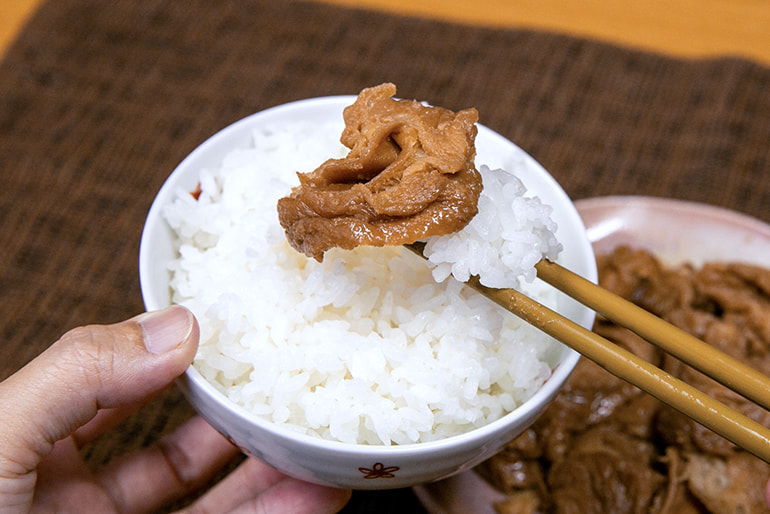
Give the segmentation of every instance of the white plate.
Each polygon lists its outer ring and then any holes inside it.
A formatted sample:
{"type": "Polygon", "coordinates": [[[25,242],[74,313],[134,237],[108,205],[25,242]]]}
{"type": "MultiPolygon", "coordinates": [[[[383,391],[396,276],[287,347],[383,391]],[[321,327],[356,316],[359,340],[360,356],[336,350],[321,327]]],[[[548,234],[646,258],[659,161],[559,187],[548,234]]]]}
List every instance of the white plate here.
{"type": "Polygon", "coordinates": [[[689,262],[698,267],[707,261],[739,261],[760,265],[770,265],[770,225],[755,218],[726,209],[698,203],[671,199],[633,196],[608,196],[577,201],[576,206],[587,228],[589,237],[597,254],[605,253],[620,245],[628,245],[653,252],[669,265],[674,265],[689,262]]]}
{"type": "MultiPolygon", "coordinates": [[[[689,262],[697,266],[709,261],[745,262],[766,267],[770,265],[770,224],[731,210],[698,203],[670,199],[634,196],[608,196],[575,201],[596,254],[607,253],[619,246],[625,245],[650,251],[671,266],[689,262]]],[[[430,514],[450,514],[472,512],[479,514],[494,514],[493,502],[503,499],[504,495],[498,492],[471,470],[439,482],[415,487],[415,492],[430,514]]]]}

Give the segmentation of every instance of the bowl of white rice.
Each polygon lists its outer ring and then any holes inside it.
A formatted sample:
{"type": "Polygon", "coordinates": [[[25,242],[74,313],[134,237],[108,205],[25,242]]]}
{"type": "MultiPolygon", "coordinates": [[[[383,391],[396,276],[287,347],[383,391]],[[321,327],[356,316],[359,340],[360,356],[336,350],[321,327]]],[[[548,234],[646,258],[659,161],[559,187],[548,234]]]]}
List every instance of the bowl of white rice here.
{"type": "Polygon", "coordinates": [[[516,145],[481,124],[478,128],[476,164],[485,181],[478,214],[462,232],[427,241],[428,262],[400,247],[360,247],[352,251],[329,250],[321,263],[292,250],[277,220],[276,203],[298,183],[296,172],[310,172],[328,158],[343,156],[347,150],[338,142],[343,126],[342,112],[356,97],[340,96],[303,100],[261,111],[221,130],[192,152],[168,177],[148,213],[140,248],[140,281],[145,306],[149,311],[180,303],[193,311],[201,327],[200,345],[195,361],[177,383],[197,411],[240,449],[291,476],[320,484],[359,489],[397,488],[442,479],[482,462],[529,426],[556,394],[580,356],[463,285],[468,275],[478,275],[491,287],[516,287],[588,329],[593,325],[594,313],[536,279],[533,264],[545,256],[595,282],[596,261],[580,217],[564,191],[540,165],[516,145]]]}

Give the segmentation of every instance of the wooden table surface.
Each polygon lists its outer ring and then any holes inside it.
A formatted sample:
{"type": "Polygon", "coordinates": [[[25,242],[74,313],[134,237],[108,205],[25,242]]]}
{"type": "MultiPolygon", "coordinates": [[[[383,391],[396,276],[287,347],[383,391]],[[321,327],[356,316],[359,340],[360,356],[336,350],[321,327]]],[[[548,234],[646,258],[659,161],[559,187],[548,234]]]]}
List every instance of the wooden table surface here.
{"type": "MultiPolygon", "coordinates": [[[[695,57],[728,55],[745,57],[770,66],[770,2],[766,0],[647,0],[643,2],[618,2],[614,0],[515,0],[477,0],[470,2],[463,0],[326,0],[330,3],[379,9],[405,14],[432,17],[483,25],[535,28],[591,38],[677,56],[695,57]]],[[[2,55],[17,33],[42,0],[0,0],[0,55],[2,55]]]]}

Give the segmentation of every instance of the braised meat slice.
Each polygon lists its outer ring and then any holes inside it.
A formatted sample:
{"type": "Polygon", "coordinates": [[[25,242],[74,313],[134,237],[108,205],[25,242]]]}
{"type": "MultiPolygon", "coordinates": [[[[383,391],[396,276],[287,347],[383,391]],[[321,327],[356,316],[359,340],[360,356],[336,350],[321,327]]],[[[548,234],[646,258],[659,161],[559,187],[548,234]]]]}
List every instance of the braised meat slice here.
{"type": "Polygon", "coordinates": [[[280,199],[277,206],[279,220],[291,245],[299,251],[320,261],[325,251],[334,247],[350,249],[360,245],[384,246],[410,243],[432,236],[453,233],[463,228],[477,212],[477,203],[482,187],[481,177],[474,165],[478,114],[475,109],[466,109],[455,113],[444,108],[427,106],[417,101],[393,99],[397,88],[387,83],[361,91],[354,103],[343,110],[345,125],[340,141],[351,150],[345,158],[328,160],[311,173],[299,174],[300,185],[292,190],[290,196],[280,199]]]}
{"type": "MultiPolygon", "coordinates": [[[[770,466],[685,416],[583,358],[545,413],[521,436],[476,470],[509,499],[496,505],[499,512],[563,513],[580,512],[646,512],[663,514],[740,513],[767,512],[763,494],[770,466]]],[[[739,263],[707,263],[698,268],[692,265],[668,266],[648,251],[622,247],[598,258],[600,284],[764,373],[770,373],[770,269],[739,263]]],[[[762,424],[770,427],[770,413],[651,345],[628,330],[598,316],[594,331],[762,424]]]]}

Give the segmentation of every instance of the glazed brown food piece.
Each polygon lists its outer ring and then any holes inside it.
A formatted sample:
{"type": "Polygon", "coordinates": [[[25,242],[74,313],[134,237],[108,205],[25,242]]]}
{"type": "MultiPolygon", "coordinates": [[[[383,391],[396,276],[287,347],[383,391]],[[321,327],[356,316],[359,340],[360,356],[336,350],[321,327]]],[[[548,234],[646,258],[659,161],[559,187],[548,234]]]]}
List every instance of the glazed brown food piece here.
{"type": "Polygon", "coordinates": [[[291,245],[299,251],[320,261],[325,251],[334,247],[350,249],[360,245],[384,246],[411,243],[429,236],[453,233],[463,228],[477,212],[477,203],[482,187],[481,178],[474,165],[477,111],[469,108],[456,113],[439,107],[427,107],[416,101],[392,99],[397,90],[393,84],[388,83],[361,91],[355,102],[344,110],[345,127],[340,140],[350,151],[345,158],[328,160],[311,173],[299,174],[300,186],[293,189],[290,196],[280,199],[277,207],[280,222],[291,245]]]}
{"type": "MultiPolygon", "coordinates": [[[[499,512],[534,513],[612,512],[621,513],[768,513],[763,494],[770,471],[769,466],[638,389],[613,376],[586,359],[582,359],[554,402],[532,427],[500,453],[476,469],[492,484],[509,495],[509,500],[496,506],[499,512]]],[[[765,373],[770,373],[770,270],[741,264],[707,264],[699,269],[689,266],[668,268],[646,251],[618,248],[613,254],[599,257],[600,284],[765,373]]],[[[593,330],[763,424],[770,427],[769,413],[650,345],[627,330],[600,318],[593,330]]]]}

